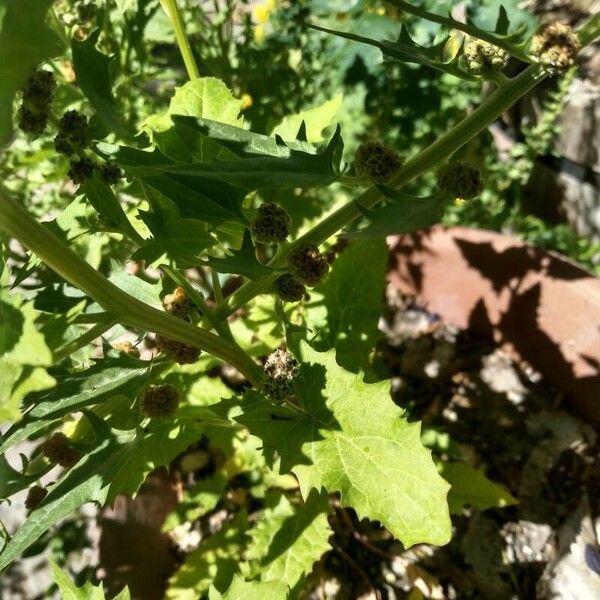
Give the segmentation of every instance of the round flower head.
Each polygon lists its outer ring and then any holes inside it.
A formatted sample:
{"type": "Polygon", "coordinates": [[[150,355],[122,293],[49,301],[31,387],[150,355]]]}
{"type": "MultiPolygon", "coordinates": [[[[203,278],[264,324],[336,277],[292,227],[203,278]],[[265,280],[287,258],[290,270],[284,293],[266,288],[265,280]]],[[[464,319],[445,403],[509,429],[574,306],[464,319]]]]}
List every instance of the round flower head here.
{"type": "Polygon", "coordinates": [[[532,38],[531,47],[531,54],[536,57],[540,64],[544,66],[550,73],[561,71],[567,69],[575,64],[575,60],[578,53],[581,48],[581,44],[576,34],[569,25],[562,23],[553,23],[545,26],[532,38]]]}
{"type": "Polygon", "coordinates": [[[140,353],[137,347],[135,347],[132,343],[128,341],[123,341],[125,342],[120,342],[113,344],[113,348],[125,354],[134,358],[140,358],[140,353]]]}
{"type": "Polygon", "coordinates": [[[47,489],[44,488],[38,485],[33,485],[28,491],[27,497],[25,501],[25,507],[30,511],[35,509],[41,503],[48,493],[47,489]]]}
{"type": "Polygon", "coordinates": [[[23,89],[23,94],[21,103],[18,113],[18,125],[21,130],[31,135],[36,136],[43,132],[47,124],[50,113],[50,108],[53,94],[56,83],[52,73],[45,70],[39,70],[32,73],[28,78],[23,89]]]}
{"type": "Polygon", "coordinates": [[[283,301],[290,302],[297,302],[303,299],[306,292],[305,286],[293,276],[290,274],[284,274],[277,279],[274,283],[274,287],[277,294],[283,301]]]}
{"type": "Polygon", "coordinates": [[[85,148],[87,144],[88,128],[88,122],[86,117],[77,111],[73,110],[69,110],[64,113],[59,122],[58,129],[58,133],[54,141],[57,152],[67,155],[79,152],[85,148]]]}
{"type": "Polygon", "coordinates": [[[479,39],[473,40],[466,44],[464,51],[465,61],[468,69],[475,74],[482,75],[491,72],[499,71],[504,68],[508,59],[508,53],[503,49],[488,42],[479,39]]]}
{"type": "Polygon", "coordinates": [[[318,284],[327,273],[329,269],[329,265],[326,259],[314,244],[305,243],[297,247],[291,254],[289,260],[289,264],[294,275],[299,281],[307,286],[312,287],[318,284]]]}
{"type": "Polygon", "coordinates": [[[49,110],[33,110],[28,104],[23,104],[19,107],[18,114],[18,126],[23,132],[33,136],[39,136],[46,128],[49,116],[49,110]]]}
{"type": "Polygon", "coordinates": [[[92,160],[86,157],[74,159],[70,161],[70,166],[68,173],[69,178],[76,184],[82,184],[93,175],[94,167],[92,160]]]}
{"type": "Polygon", "coordinates": [[[298,364],[295,358],[288,352],[282,349],[278,349],[270,355],[264,365],[262,391],[269,397],[274,400],[281,401],[294,392],[294,381],[298,374],[298,364]]]}
{"type": "Polygon", "coordinates": [[[289,234],[291,226],[291,219],[288,213],[281,207],[275,203],[265,202],[258,209],[258,213],[252,225],[252,232],[254,239],[260,242],[269,243],[281,242],[285,241],[289,234]]]}
{"type": "Polygon", "coordinates": [[[163,337],[159,335],[156,335],[156,342],[159,352],[166,354],[170,359],[179,364],[191,364],[197,362],[201,353],[200,349],[185,343],[163,337]]]}
{"type": "Polygon", "coordinates": [[[451,194],[454,198],[467,199],[473,198],[480,194],[483,187],[483,183],[481,179],[479,170],[466,165],[461,162],[452,162],[440,168],[437,175],[440,189],[451,194]]]}
{"type": "Polygon", "coordinates": [[[175,387],[169,384],[159,384],[157,385],[149,385],[143,392],[140,405],[140,409],[143,415],[150,418],[168,418],[174,415],[179,405],[179,393],[175,387]]]}
{"type": "Polygon", "coordinates": [[[191,307],[191,303],[185,291],[182,287],[177,287],[174,292],[165,296],[162,302],[165,311],[172,315],[182,319],[186,319],[190,313],[191,307]]]}
{"type": "Polygon", "coordinates": [[[108,184],[115,184],[119,182],[119,180],[123,178],[123,172],[116,162],[112,160],[108,160],[100,166],[100,176],[103,181],[108,184]]]}
{"type": "Polygon", "coordinates": [[[75,449],[71,447],[69,439],[62,432],[57,432],[43,442],[41,449],[44,456],[50,463],[61,466],[65,468],[71,468],[80,460],[81,454],[75,449]]]}
{"type": "Polygon", "coordinates": [[[357,175],[363,177],[367,177],[375,183],[386,183],[393,176],[397,173],[402,165],[402,160],[393,150],[377,142],[367,142],[360,145],[356,152],[354,163],[357,175]]]}
{"type": "Polygon", "coordinates": [[[78,22],[81,24],[91,23],[95,18],[97,13],[97,9],[96,5],[92,2],[87,2],[77,1],[74,6],[76,10],[78,22]]]}
{"type": "Polygon", "coordinates": [[[56,86],[56,82],[53,73],[44,69],[40,69],[32,73],[28,78],[23,89],[23,102],[32,106],[38,109],[48,108],[52,100],[53,93],[56,86]]]}

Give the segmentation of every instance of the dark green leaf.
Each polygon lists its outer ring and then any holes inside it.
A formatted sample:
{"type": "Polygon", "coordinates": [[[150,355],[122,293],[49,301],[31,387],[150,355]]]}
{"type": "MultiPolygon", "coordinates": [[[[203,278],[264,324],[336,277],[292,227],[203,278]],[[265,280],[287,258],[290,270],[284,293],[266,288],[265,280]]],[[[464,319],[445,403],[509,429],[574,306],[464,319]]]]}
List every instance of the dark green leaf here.
{"type": "MultiPolygon", "coordinates": [[[[250,153],[246,151],[240,160],[216,160],[207,164],[198,163],[165,165],[162,170],[169,173],[187,176],[191,178],[212,179],[238,186],[247,190],[304,188],[328,185],[336,181],[341,171],[340,162],[343,146],[339,126],[334,135],[326,146],[317,154],[298,151],[289,146],[280,138],[276,136],[277,156],[264,156],[262,152],[250,153]]],[[[240,135],[238,142],[245,143],[247,132],[239,128],[240,135]]],[[[206,120],[197,120],[200,131],[209,132],[208,128],[203,128],[202,123],[206,120]]]]}
{"type": "Polygon", "coordinates": [[[137,251],[132,258],[136,260],[144,259],[150,264],[165,254],[170,259],[177,262],[183,267],[198,265],[201,261],[199,257],[204,250],[216,244],[217,240],[208,232],[206,223],[197,219],[182,219],[174,205],[161,194],[155,190],[146,186],[146,194],[153,212],[140,211],[139,215],[151,232],[153,236],[150,241],[137,251]]]}
{"type": "Polygon", "coordinates": [[[250,233],[246,229],[240,250],[233,250],[230,256],[219,258],[209,257],[206,262],[220,273],[229,273],[241,275],[249,279],[258,279],[271,274],[273,270],[258,261],[250,233]]]}
{"type": "Polygon", "coordinates": [[[369,226],[349,235],[353,238],[366,238],[396,234],[408,233],[427,228],[439,222],[442,218],[449,199],[447,195],[440,193],[424,198],[410,196],[400,191],[385,188],[381,188],[388,200],[386,204],[379,208],[365,213],[370,222],[369,226]]]}
{"type": "Polygon", "coordinates": [[[101,30],[99,29],[94,32],[84,41],[72,40],[72,47],[73,65],[76,75],[77,83],[95,109],[97,117],[108,132],[114,132],[125,138],[131,138],[131,133],[123,122],[118,104],[112,90],[111,64],[115,58],[106,55],[99,51],[96,46],[101,30]]]}
{"type": "Polygon", "coordinates": [[[176,164],[157,150],[148,152],[126,147],[120,147],[117,153],[110,156],[129,174],[140,178],[144,185],[155,190],[171,201],[177,208],[182,218],[198,219],[216,226],[228,221],[246,222],[241,207],[247,192],[237,187],[212,179],[201,179],[163,172],[166,167],[176,164]]]}
{"type": "Polygon", "coordinates": [[[98,212],[103,217],[107,220],[109,227],[114,227],[124,235],[140,245],[144,243],[144,239],[140,235],[135,229],[127,217],[122,207],[110,186],[103,182],[97,173],[80,187],[80,191],[84,193],[92,205],[98,212]]]}
{"type": "Polygon", "coordinates": [[[13,101],[17,92],[25,83],[30,73],[42,62],[59,54],[61,47],[57,36],[48,25],[47,13],[54,0],[0,0],[0,146],[7,142],[12,132],[12,117],[13,101]]]}
{"type": "Polygon", "coordinates": [[[57,386],[48,392],[38,392],[26,398],[25,405],[28,410],[25,419],[43,419],[57,417],[97,404],[117,394],[129,398],[135,398],[144,385],[157,376],[166,367],[165,363],[144,361],[123,354],[116,358],[103,358],[88,369],[76,372],[68,376],[60,377],[57,386]]]}

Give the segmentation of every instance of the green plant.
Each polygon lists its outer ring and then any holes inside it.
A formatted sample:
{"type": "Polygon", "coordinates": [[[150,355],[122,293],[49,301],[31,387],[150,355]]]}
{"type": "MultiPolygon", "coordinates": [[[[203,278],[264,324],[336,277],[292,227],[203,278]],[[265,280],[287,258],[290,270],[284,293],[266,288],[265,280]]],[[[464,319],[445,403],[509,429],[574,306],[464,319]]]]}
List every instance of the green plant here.
{"type": "MultiPolygon", "coordinates": [[[[243,104],[220,79],[201,75],[177,0],[162,1],[190,80],[177,88],[168,106],[147,115],[135,100],[146,67],[140,22],[134,27],[125,2],[101,15],[80,5],[75,12],[78,21],[57,23],[49,2],[19,0],[31,5],[30,27],[21,27],[24,9],[14,0],[1,0],[4,11],[0,34],[1,72],[8,101],[0,106],[0,141],[8,144],[12,139],[12,101],[28,106],[36,96],[26,78],[44,60],[57,71],[67,50],[71,52],[77,88],[63,75],[58,85],[59,105],[36,104],[34,125],[21,128],[40,139],[18,138],[13,145],[31,144],[51,162],[57,180],[71,179],[72,185],[39,203],[13,173],[0,190],[0,230],[34,254],[15,256],[8,243],[3,244],[0,351],[2,417],[15,421],[0,441],[2,453],[28,438],[45,440],[18,468],[1,458],[0,498],[6,498],[33,485],[57,463],[65,468],[0,553],[2,571],[48,529],[87,502],[110,505],[119,493],[136,494],[146,475],[206,437],[215,458],[209,489],[196,490],[208,512],[219,503],[233,474],[252,472],[254,491],[265,501],[252,521],[242,509],[192,553],[171,580],[169,597],[287,597],[295,593],[327,546],[330,494],[363,517],[379,522],[406,546],[422,542],[445,544],[451,536],[446,480],[439,474],[415,424],[389,398],[389,380],[375,381],[370,358],[375,343],[387,253],[383,237],[392,231],[411,231],[438,221],[455,196],[472,197],[480,188],[476,173],[448,160],[550,73],[527,53],[529,38],[521,28],[513,31],[503,8],[492,31],[393,2],[398,8],[494,45],[530,65],[512,79],[494,69],[475,69],[449,35],[427,47],[416,42],[403,25],[397,42],[380,42],[348,34],[343,36],[377,46],[390,58],[431,67],[474,83],[489,80],[497,89],[473,112],[405,162],[380,144],[360,147],[354,178],[343,164],[344,142],[328,106],[288,117],[269,135],[247,129],[240,114],[243,104]],[[125,328],[147,342],[152,358],[137,356],[132,342],[105,344],[100,355],[90,353],[91,341],[121,335],[125,328]],[[440,189],[425,199],[406,194],[402,187],[441,167],[440,189]],[[242,375],[242,383],[227,385],[209,375],[224,362],[242,375]],[[103,50],[111,45],[111,32],[125,40],[123,52],[112,60],[103,50]],[[345,251],[330,241],[341,232],[354,240],[345,251]],[[115,93],[114,62],[121,69],[123,95],[115,93]],[[53,222],[38,220],[56,208],[64,208],[53,222]],[[57,124],[55,132],[43,138],[46,121],[57,124]],[[128,273],[121,264],[130,259],[138,275],[128,273]],[[59,203],[67,192],[77,195],[64,207],[59,203]],[[310,194],[331,187],[318,201],[310,194]],[[377,184],[365,188],[365,176],[377,184]],[[298,302],[290,308],[279,300],[298,302]]],[[[597,18],[578,32],[583,46],[599,35],[597,18]]],[[[135,17],[144,25],[157,13],[141,4],[135,17]]],[[[70,587],[56,570],[61,590],[70,587]]]]}

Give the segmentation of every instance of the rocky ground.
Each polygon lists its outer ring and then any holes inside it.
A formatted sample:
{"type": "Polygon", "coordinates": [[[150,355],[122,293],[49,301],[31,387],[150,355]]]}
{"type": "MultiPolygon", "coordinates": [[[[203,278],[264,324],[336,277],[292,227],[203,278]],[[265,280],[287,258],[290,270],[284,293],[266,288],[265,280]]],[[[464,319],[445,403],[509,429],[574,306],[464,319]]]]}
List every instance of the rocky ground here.
{"type": "MultiPolygon", "coordinates": [[[[376,368],[391,374],[393,399],[408,410],[411,419],[422,419],[425,431],[435,432],[438,457],[459,459],[479,469],[518,500],[516,505],[479,511],[468,507],[455,516],[453,542],[441,549],[421,544],[406,551],[376,524],[358,520],[353,512],[336,506],[330,519],[333,530],[332,548],[313,569],[305,599],[445,599],[524,600],[531,599],[592,600],[600,597],[600,552],[598,547],[600,482],[597,431],[572,413],[559,393],[547,388],[535,373],[521,371],[508,356],[485,341],[455,330],[396,292],[388,292],[388,309],[380,324],[385,335],[376,352],[376,368]]],[[[98,535],[93,508],[66,522],[46,540],[60,556],[68,557],[75,572],[93,572],[97,561],[98,535]]],[[[1,600],[34,600],[42,597],[50,579],[47,568],[47,552],[36,556],[34,551],[1,579],[0,596],[1,600]]],[[[160,537],[158,522],[152,524],[156,545],[172,565],[186,548],[160,537]]],[[[0,505],[0,515],[11,531],[23,517],[22,497],[10,505],[0,505]]],[[[166,487],[163,495],[150,490],[139,502],[150,504],[150,494],[160,502],[173,502],[166,487]]],[[[129,500],[117,535],[127,537],[127,515],[136,511],[129,500]]]]}

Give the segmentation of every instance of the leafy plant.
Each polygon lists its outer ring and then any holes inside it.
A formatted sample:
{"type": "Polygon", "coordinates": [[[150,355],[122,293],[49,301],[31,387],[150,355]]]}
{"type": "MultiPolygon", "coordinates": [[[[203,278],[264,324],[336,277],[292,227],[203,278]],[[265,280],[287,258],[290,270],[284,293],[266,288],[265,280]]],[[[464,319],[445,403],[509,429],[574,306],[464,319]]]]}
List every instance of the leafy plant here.
{"type": "MultiPolygon", "coordinates": [[[[390,380],[378,381],[372,365],[387,257],[384,235],[413,231],[439,221],[455,197],[473,198],[481,189],[478,171],[455,160],[457,153],[523,95],[555,71],[529,53],[531,32],[512,26],[503,7],[492,30],[428,12],[404,2],[391,2],[394,7],[443,26],[440,40],[422,46],[401,23],[397,42],[379,42],[348,33],[344,37],[374,45],[393,59],[423,65],[472,82],[492,80],[497,88],[479,107],[423,149],[405,158],[377,141],[361,144],[354,160],[344,155],[344,131],[335,121],[339,100],[333,98],[316,108],[282,116],[267,127],[264,113],[245,121],[238,79],[202,76],[177,0],[162,0],[160,9],[149,2],[119,2],[100,11],[63,10],[36,2],[30,27],[21,26],[25,9],[17,0],[0,0],[0,76],[4,80],[0,140],[7,143],[9,176],[0,190],[0,229],[3,233],[0,357],[3,373],[0,415],[14,422],[1,438],[0,497],[4,500],[29,487],[29,515],[0,551],[0,570],[4,570],[54,525],[86,503],[111,504],[119,494],[135,495],[148,474],[203,441],[214,470],[167,520],[173,526],[211,512],[225,497],[234,477],[251,476],[260,507],[250,516],[242,506],[191,553],[171,579],[167,598],[296,598],[314,564],[328,548],[330,503],[334,500],[388,529],[402,544],[446,544],[452,535],[447,491],[454,512],[467,503],[486,508],[514,501],[479,473],[451,465],[438,470],[415,422],[389,399],[390,380]],[[145,64],[144,31],[159,16],[171,25],[189,80],[176,88],[168,103],[149,111],[135,98],[161,69],[145,64]],[[45,199],[30,193],[19,149],[26,147],[57,185],[45,199]],[[456,32],[500,49],[529,64],[512,79],[502,73],[503,60],[489,60],[489,46],[464,47],[456,32]],[[419,198],[402,188],[435,170],[438,174],[435,194],[419,198]],[[17,466],[5,456],[26,438],[37,448],[17,466]],[[238,383],[216,381],[210,374],[225,363],[239,372],[238,383]],[[467,477],[484,483],[481,498],[465,492],[467,477]],[[10,136],[15,118],[27,135],[10,136]],[[48,472],[55,481],[40,488],[48,472]]],[[[58,586],[73,597],[103,597],[102,587],[76,588],[59,568],[53,568],[58,586]]],[[[599,34],[597,18],[578,31],[579,43],[588,44],[599,34]]],[[[228,71],[225,37],[216,36],[222,60],[209,61],[215,70],[228,71]]],[[[544,56],[556,41],[546,34],[544,56]]]]}

